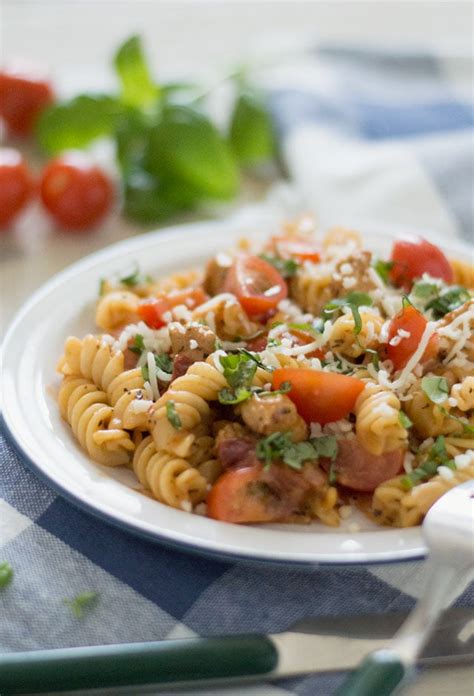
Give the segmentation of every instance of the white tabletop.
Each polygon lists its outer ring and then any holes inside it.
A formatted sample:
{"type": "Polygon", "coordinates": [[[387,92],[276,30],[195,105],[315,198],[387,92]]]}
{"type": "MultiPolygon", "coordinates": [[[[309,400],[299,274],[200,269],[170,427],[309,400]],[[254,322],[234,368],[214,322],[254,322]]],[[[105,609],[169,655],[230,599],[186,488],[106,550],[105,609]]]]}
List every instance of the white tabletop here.
{"type": "MultiPolygon", "coordinates": [[[[69,94],[78,89],[104,86],[111,81],[110,56],[122,39],[135,32],[143,35],[155,72],[164,78],[219,75],[250,55],[258,55],[281,45],[299,45],[311,39],[389,44],[431,42],[450,51],[456,47],[472,49],[472,4],[468,2],[370,1],[351,1],[303,2],[299,0],[238,2],[222,0],[166,1],[124,0],[3,0],[0,20],[1,60],[21,57],[48,68],[62,93],[69,94]]],[[[52,275],[77,259],[97,249],[144,230],[138,226],[125,222],[116,214],[100,230],[88,235],[59,234],[40,229],[33,217],[25,222],[16,237],[4,236],[0,239],[1,317],[3,327],[30,293],[52,275]]],[[[474,676],[471,666],[431,670],[405,691],[408,696],[467,696],[473,694],[474,676]]],[[[221,213],[236,209],[241,202],[261,198],[269,184],[247,180],[239,200],[221,213]]],[[[38,162],[30,148],[29,158],[38,162]]]]}

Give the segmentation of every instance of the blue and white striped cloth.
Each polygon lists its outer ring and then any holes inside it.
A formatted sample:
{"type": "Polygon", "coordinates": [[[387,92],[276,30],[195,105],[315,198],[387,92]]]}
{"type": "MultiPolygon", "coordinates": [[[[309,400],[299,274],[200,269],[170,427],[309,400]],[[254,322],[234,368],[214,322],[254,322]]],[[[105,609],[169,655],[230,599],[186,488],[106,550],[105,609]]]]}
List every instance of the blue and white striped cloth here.
{"type": "MultiPolygon", "coordinates": [[[[0,560],[8,560],[15,569],[14,583],[0,593],[0,650],[9,651],[240,632],[275,632],[308,615],[325,616],[409,609],[423,588],[423,563],[411,563],[369,567],[299,570],[213,561],[162,547],[123,532],[79,510],[38,480],[2,437],[0,443],[0,560]],[[100,602],[82,619],[75,618],[62,601],[90,589],[99,592],[100,602]]],[[[472,61],[462,57],[441,58],[432,54],[325,47],[298,61],[273,71],[269,81],[271,105],[280,132],[282,154],[290,176],[306,204],[315,208],[322,225],[338,222],[356,226],[364,220],[390,222],[471,240],[473,227],[473,112],[470,100],[472,61]]],[[[289,693],[325,696],[333,691],[343,676],[335,674],[232,690],[227,693],[276,696],[289,693]]],[[[457,602],[474,605],[474,591],[470,587],[457,602]]]]}

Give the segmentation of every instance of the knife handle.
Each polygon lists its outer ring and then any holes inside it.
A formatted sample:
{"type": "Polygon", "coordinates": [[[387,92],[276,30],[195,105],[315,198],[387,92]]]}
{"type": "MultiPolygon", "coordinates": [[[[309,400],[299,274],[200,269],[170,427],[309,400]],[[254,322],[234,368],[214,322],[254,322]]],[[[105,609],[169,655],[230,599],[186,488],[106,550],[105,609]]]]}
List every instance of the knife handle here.
{"type": "Polygon", "coordinates": [[[0,658],[0,694],[38,693],[71,690],[179,682],[232,677],[263,675],[275,669],[278,661],[278,652],[273,642],[264,635],[239,635],[217,638],[196,638],[156,642],[84,647],[2,654],[0,658]]]}
{"type": "Polygon", "coordinates": [[[381,649],[367,656],[356,670],[352,672],[342,685],[336,692],[336,696],[388,696],[393,693],[405,677],[407,673],[406,668],[398,654],[392,650],[386,649],[381,649]]]}

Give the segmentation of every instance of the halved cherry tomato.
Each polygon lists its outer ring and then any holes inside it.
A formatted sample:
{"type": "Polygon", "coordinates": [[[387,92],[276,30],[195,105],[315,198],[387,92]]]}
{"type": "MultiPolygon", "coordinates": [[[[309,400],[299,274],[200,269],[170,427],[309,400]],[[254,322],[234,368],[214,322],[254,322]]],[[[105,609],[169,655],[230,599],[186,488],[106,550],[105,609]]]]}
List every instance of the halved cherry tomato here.
{"type": "Polygon", "coordinates": [[[98,167],[81,157],[57,158],[48,164],[43,173],[40,187],[41,197],[44,205],[56,221],[63,227],[70,230],[81,230],[94,226],[104,217],[111,207],[113,196],[113,186],[108,176],[98,167]]]}
{"type": "MultiPolygon", "coordinates": [[[[313,342],[315,337],[310,334],[304,331],[305,330],[290,328],[289,333],[296,339],[295,342],[298,345],[307,345],[313,342]]],[[[305,354],[305,357],[310,358],[317,358],[321,360],[325,358],[325,352],[321,349],[316,349],[308,353],[305,354]]]]}
{"type": "Polygon", "coordinates": [[[207,515],[213,519],[235,523],[246,523],[267,522],[275,520],[275,510],[265,503],[264,493],[260,492],[258,486],[262,472],[261,467],[246,467],[226,472],[220,476],[213,486],[207,498],[207,515]]]}
{"type": "Polygon", "coordinates": [[[276,308],[279,302],[287,297],[288,289],[284,279],[272,265],[259,257],[241,253],[237,258],[227,274],[225,285],[225,291],[235,294],[241,305],[249,316],[261,316],[276,308]]]}
{"type": "Polygon", "coordinates": [[[426,272],[434,278],[441,279],[448,283],[453,283],[453,272],[449,261],[440,249],[423,238],[415,236],[408,236],[395,242],[392,249],[391,258],[393,265],[390,271],[389,276],[392,283],[407,290],[411,288],[414,279],[419,278],[426,272]]]}
{"type": "MultiPolygon", "coordinates": [[[[338,456],[333,464],[337,483],[357,491],[366,492],[372,491],[381,483],[397,475],[402,470],[405,450],[401,449],[382,455],[374,455],[366,451],[356,439],[350,440],[338,440],[338,456]]],[[[325,469],[329,469],[330,461],[321,459],[320,462],[325,469]]]]}
{"type": "Polygon", "coordinates": [[[54,100],[53,90],[49,82],[15,70],[15,69],[0,71],[0,114],[10,132],[17,135],[25,136],[30,134],[40,114],[48,104],[54,100]]]}
{"type": "Polygon", "coordinates": [[[364,383],[356,378],[338,374],[308,369],[288,368],[280,368],[273,372],[272,384],[274,389],[279,389],[283,382],[290,382],[292,387],[288,394],[289,398],[294,402],[300,415],[307,423],[316,422],[322,424],[333,422],[342,419],[353,409],[358,396],[364,388],[364,383]]]}
{"type": "Polygon", "coordinates": [[[14,149],[6,148],[0,148],[0,227],[7,227],[30,199],[34,189],[34,184],[33,179],[27,166],[20,153],[14,149]]]}
{"type": "Polygon", "coordinates": [[[266,349],[268,338],[268,332],[266,332],[253,338],[247,341],[247,349],[254,352],[260,352],[266,349]]]}
{"type": "Polygon", "coordinates": [[[320,253],[312,243],[304,239],[278,236],[272,238],[273,246],[280,257],[285,259],[292,258],[300,262],[309,261],[315,263],[320,260],[320,253]]]}
{"type": "MultiPolygon", "coordinates": [[[[406,306],[390,322],[388,334],[387,357],[392,361],[395,370],[401,370],[407,363],[417,348],[426,327],[427,321],[423,315],[412,306],[406,306]],[[391,345],[390,342],[393,338],[397,337],[400,330],[405,331],[411,335],[402,338],[396,345],[391,345]]],[[[420,361],[422,363],[426,362],[436,356],[438,348],[439,337],[435,332],[430,338],[426,348],[420,361]]]]}
{"type": "Polygon", "coordinates": [[[167,324],[164,318],[165,313],[169,311],[176,306],[184,304],[190,309],[194,309],[209,298],[201,288],[193,288],[180,291],[173,291],[165,295],[161,295],[155,298],[148,299],[140,304],[137,311],[140,317],[150,328],[159,329],[167,324]]]}

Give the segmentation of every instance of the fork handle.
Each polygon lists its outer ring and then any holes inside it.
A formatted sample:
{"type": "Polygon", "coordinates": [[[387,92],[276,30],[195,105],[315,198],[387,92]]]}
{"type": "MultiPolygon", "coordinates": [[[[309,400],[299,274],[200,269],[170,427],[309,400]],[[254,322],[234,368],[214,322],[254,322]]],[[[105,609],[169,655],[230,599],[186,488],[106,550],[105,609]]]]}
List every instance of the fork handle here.
{"type": "Polygon", "coordinates": [[[336,696],[374,696],[390,696],[407,675],[407,671],[398,654],[390,649],[383,649],[368,655],[361,664],[359,668],[350,675],[336,692],[336,696]]]}

